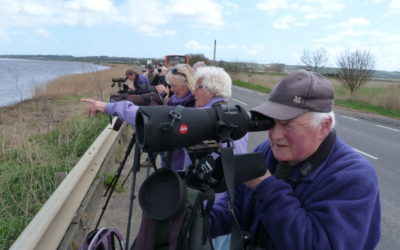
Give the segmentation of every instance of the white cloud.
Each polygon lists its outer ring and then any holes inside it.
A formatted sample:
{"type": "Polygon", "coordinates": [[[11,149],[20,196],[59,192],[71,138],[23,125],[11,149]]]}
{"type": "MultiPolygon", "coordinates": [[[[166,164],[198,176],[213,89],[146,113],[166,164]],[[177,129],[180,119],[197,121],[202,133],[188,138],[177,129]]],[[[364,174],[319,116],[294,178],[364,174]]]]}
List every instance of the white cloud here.
{"type": "Polygon", "coordinates": [[[222,1],[221,3],[222,5],[232,9],[239,9],[239,8],[238,4],[228,1],[222,1]]]}
{"type": "Polygon", "coordinates": [[[149,36],[156,37],[161,37],[172,36],[176,34],[176,31],[174,30],[161,30],[153,26],[143,25],[142,25],[137,28],[137,30],[140,32],[149,36]]]}
{"type": "Polygon", "coordinates": [[[290,6],[286,0],[263,0],[263,1],[256,4],[256,6],[258,9],[266,11],[270,13],[273,13],[280,10],[285,9],[290,9],[290,6]]]}
{"type": "Polygon", "coordinates": [[[346,21],[341,23],[335,24],[330,25],[329,28],[335,28],[350,29],[356,26],[370,26],[370,21],[364,18],[358,17],[353,17],[355,18],[351,18],[346,21]]]}
{"type": "Polygon", "coordinates": [[[273,23],[273,27],[277,28],[278,29],[288,29],[290,24],[294,22],[297,19],[294,16],[290,15],[286,15],[273,23]]]}
{"type": "Polygon", "coordinates": [[[192,40],[193,41],[188,41],[184,46],[187,48],[197,50],[211,50],[211,46],[203,45],[202,46],[199,42],[192,40]]]}
{"type": "Polygon", "coordinates": [[[172,0],[169,5],[169,6],[165,8],[167,15],[171,16],[179,20],[183,20],[191,22],[195,22],[199,24],[203,24],[210,28],[223,28],[224,24],[221,11],[222,10],[221,6],[209,0],[193,0],[189,1],[183,0],[172,0]]]}
{"type": "Polygon", "coordinates": [[[242,45],[241,48],[242,52],[246,54],[255,55],[262,53],[264,50],[265,52],[265,47],[262,45],[242,45]]]}
{"type": "Polygon", "coordinates": [[[365,3],[368,4],[370,3],[375,4],[379,3],[383,0],[365,0],[365,3]]]}
{"type": "Polygon", "coordinates": [[[400,68],[398,56],[400,53],[400,43],[396,42],[398,43],[389,43],[382,47],[379,47],[379,49],[376,54],[376,58],[378,59],[382,58],[384,60],[377,60],[377,68],[382,69],[386,69],[391,70],[400,71],[400,68]]]}
{"type": "Polygon", "coordinates": [[[44,28],[40,28],[36,30],[36,33],[40,35],[45,37],[49,37],[50,36],[50,32],[44,28]]]}
{"type": "Polygon", "coordinates": [[[391,0],[389,3],[389,7],[390,9],[394,9],[399,10],[400,8],[400,0],[391,0]]]}
{"type": "Polygon", "coordinates": [[[225,50],[224,49],[228,50],[231,49],[237,49],[238,47],[238,46],[234,44],[231,44],[227,45],[217,45],[217,49],[221,49],[225,50]]]}
{"type": "Polygon", "coordinates": [[[388,5],[389,11],[388,15],[400,15],[400,0],[391,0],[388,5]]]}
{"type": "Polygon", "coordinates": [[[309,25],[309,22],[308,21],[305,21],[301,22],[295,22],[294,25],[297,26],[305,26],[309,25]]]}
{"type": "Polygon", "coordinates": [[[8,6],[0,9],[0,29],[5,31],[17,27],[33,27],[40,28],[52,25],[68,25],[70,26],[81,25],[92,27],[98,25],[128,25],[145,34],[151,36],[169,36],[177,33],[167,25],[175,21],[183,21],[194,24],[196,24],[190,27],[204,27],[218,29],[224,27],[223,12],[223,8],[235,9],[235,4],[230,2],[225,2],[221,5],[212,0],[170,0],[166,1],[160,0],[125,0],[119,3],[109,0],[71,0],[67,1],[59,0],[15,0],[11,1],[7,0],[0,0],[0,6],[8,6]]]}
{"type": "Polygon", "coordinates": [[[65,3],[65,7],[72,10],[79,11],[90,11],[102,13],[110,13],[114,8],[113,4],[111,1],[107,0],[72,0],[65,3]]]}
{"type": "Polygon", "coordinates": [[[280,15],[285,15],[279,20],[272,25],[276,28],[282,29],[285,28],[289,28],[289,24],[293,21],[287,22],[286,23],[285,19],[289,15],[300,21],[293,25],[301,26],[309,25],[307,20],[314,20],[324,18],[329,18],[333,16],[337,12],[341,11],[346,6],[337,0],[324,1],[326,0],[308,0],[304,1],[298,0],[264,0],[256,4],[256,8],[265,11],[271,15],[279,14],[280,15]]]}

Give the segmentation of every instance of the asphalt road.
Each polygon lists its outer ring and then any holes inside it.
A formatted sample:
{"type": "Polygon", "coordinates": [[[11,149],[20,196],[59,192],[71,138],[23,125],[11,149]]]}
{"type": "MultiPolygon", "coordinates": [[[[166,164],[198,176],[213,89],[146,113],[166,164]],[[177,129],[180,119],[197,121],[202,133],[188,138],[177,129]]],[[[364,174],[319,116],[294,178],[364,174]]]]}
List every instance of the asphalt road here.
{"type": "MultiPolygon", "coordinates": [[[[400,168],[400,121],[396,121],[386,122],[380,118],[363,117],[363,115],[354,115],[350,113],[341,111],[335,112],[336,118],[336,130],[341,139],[351,146],[374,164],[378,175],[380,188],[382,215],[382,237],[377,249],[387,250],[392,249],[400,249],[400,196],[399,192],[400,168]]],[[[231,103],[240,105],[249,110],[262,102],[267,98],[266,94],[234,86],[231,103]]],[[[248,151],[252,151],[261,141],[265,140],[267,136],[267,131],[262,132],[250,133],[249,144],[248,151]]]]}

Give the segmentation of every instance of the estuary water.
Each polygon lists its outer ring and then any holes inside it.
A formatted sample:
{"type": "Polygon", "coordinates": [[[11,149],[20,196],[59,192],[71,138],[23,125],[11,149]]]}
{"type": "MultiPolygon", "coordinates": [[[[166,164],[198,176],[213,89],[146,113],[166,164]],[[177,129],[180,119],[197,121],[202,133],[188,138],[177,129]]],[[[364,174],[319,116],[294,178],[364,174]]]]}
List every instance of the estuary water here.
{"type": "Polygon", "coordinates": [[[107,69],[110,67],[88,63],[79,62],[57,61],[34,60],[16,59],[8,59],[0,58],[0,106],[8,106],[30,98],[35,86],[40,86],[45,84],[52,80],[62,76],[67,75],[98,71],[107,69]]]}

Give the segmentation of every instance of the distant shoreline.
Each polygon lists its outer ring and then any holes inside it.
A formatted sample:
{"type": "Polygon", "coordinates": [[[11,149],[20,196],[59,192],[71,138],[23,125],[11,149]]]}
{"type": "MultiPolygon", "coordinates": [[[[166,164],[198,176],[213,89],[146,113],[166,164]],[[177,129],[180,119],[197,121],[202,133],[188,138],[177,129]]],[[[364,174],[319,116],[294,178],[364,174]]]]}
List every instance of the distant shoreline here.
{"type": "Polygon", "coordinates": [[[64,76],[107,70],[111,67],[110,65],[89,63],[90,62],[55,61],[26,59],[4,58],[0,58],[0,75],[2,80],[0,84],[1,94],[0,107],[6,107],[30,99],[38,88],[46,88],[48,83],[64,76]]]}
{"type": "MultiPolygon", "coordinates": [[[[134,64],[142,65],[146,64],[147,60],[158,61],[163,59],[159,58],[150,58],[124,57],[102,56],[91,56],[77,57],[69,55],[0,55],[0,58],[17,58],[39,60],[48,60],[52,61],[56,60],[63,61],[76,61],[102,64],[102,63],[125,64],[131,65],[134,64]]],[[[400,80],[400,71],[375,70],[373,74],[373,78],[382,79],[391,79],[400,80]]],[[[244,62],[224,61],[220,61],[228,64],[237,65],[241,65],[250,70],[249,72],[259,72],[258,66],[263,65],[270,65],[274,63],[262,63],[244,62]]],[[[288,65],[283,64],[287,70],[294,70],[300,68],[304,68],[304,65],[288,65]]],[[[333,67],[325,67],[326,73],[332,73],[337,71],[337,68],[333,67]]],[[[261,74],[264,71],[260,71],[261,74]]]]}

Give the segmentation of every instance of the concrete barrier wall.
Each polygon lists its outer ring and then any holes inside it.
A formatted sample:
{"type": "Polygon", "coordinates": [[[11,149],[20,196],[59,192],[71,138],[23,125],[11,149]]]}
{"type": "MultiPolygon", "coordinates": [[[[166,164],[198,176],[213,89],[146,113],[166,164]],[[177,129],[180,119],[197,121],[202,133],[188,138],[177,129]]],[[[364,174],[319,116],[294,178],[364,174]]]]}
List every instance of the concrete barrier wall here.
{"type": "Polygon", "coordinates": [[[117,149],[122,143],[122,137],[127,127],[125,126],[118,132],[112,130],[112,126],[108,125],[89,148],[78,162],[62,182],[13,244],[10,249],[16,250],[43,249],[76,249],[76,244],[80,244],[88,229],[87,226],[95,219],[91,211],[98,211],[94,207],[99,206],[98,201],[102,193],[101,189],[103,181],[103,173],[110,167],[115,166],[114,159],[115,153],[117,149]]]}

